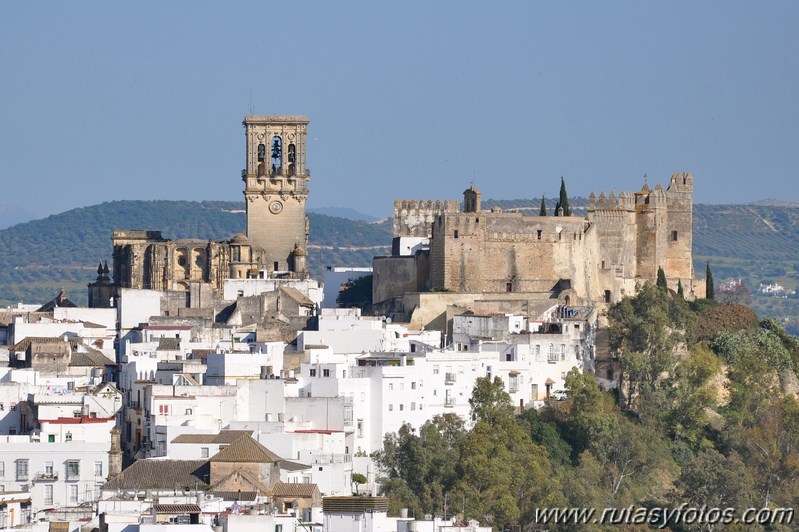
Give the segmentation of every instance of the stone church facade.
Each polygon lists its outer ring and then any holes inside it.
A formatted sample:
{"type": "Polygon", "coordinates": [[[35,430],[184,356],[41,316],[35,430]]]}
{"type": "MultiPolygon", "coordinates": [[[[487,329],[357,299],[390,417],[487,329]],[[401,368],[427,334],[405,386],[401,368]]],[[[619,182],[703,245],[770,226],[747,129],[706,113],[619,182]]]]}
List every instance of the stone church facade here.
{"type": "MultiPolygon", "coordinates": [[[[309,229],[306,208],[310,172],[306,165],[307,127],[309,122],[306,116],[291,115],[287,116],[248,116],[244,119],[246,155],[246,166],[242,172],[247,220],[246,232],[223,241],[211,241],[192,239],[169,240],[162,237],[160,231],[144,230],[118,230],[113,232],[113,277],[115,285],[122,288],[189,291],[192,284],[200,284],[221,290],[226,279],[249,278],[266,275],[282,278],[306,279],[309,275],[306,253],[309,229]]],[[[97,301],[108,301],[104,296],[97,301]]]]}
{"type": "Polygon", "coordinates": [[[617,301],[623,296],[635,293],[636,284],[656,280],[658,268],[663,267],[670,288],[676,290],[680,283],[687,297],[692,297],[700,289],[694,278],[692,259],[692,220],[693,176],[689,173],[674,173],[666,190],[659,184],[653,190],[646,184],[637,192],[590,194],[586,216],[533,216],[516,212],[503,212],[498,209],[482,210],[480,191],[472,186],[464,192],[463,208],[459,210],[457,201],[397,200],[394,206],[395,250],[401,248],[397,240],[428,238],[430,246],[409,256],[375,257],[373,296],[377,304],[408,292],[433,290],[448,293],[493,294],[504,299],[516,297],[558,298],[559,303],[577,305],[617,301]]]}

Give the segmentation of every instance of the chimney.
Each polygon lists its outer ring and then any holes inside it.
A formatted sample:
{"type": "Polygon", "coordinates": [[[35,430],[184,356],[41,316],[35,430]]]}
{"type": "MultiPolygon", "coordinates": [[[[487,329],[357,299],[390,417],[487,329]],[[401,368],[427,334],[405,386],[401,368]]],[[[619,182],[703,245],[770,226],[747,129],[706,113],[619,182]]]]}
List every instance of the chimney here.
{"type": "Polygon", "coordinates": [[[120,440],[121,429],[115,426],[111,431],[111,447],[109,451],[108,472],[107,480],[110,480],[119,474],[122,469],[122,452],[120,440]]]}

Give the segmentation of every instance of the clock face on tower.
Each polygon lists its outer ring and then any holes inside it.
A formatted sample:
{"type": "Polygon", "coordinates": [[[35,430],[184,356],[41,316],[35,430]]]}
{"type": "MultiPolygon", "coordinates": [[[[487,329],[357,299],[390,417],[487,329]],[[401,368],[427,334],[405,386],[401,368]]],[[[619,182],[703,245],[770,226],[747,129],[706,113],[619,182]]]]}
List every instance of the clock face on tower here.
{"type": "Polygon", "coordinates": [[[283,207],[283,204],[279,201],[274,201],[270,203],[269,207],[269,211],[273,214],[278,214],[282,211],[283,207]]]}

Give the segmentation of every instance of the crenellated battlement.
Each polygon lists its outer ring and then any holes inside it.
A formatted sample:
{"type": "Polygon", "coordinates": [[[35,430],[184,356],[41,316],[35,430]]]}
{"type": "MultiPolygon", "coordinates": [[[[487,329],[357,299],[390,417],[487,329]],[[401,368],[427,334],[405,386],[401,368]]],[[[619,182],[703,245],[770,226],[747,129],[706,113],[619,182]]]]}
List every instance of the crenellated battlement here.
{"type": "Polygon", "coordinates": [[[460,203],[456,200],[394,200],[393,231],[395,237],[409,236],[424,237],[430,237],[433,221],[442,213],[459,213],[460,203]]]}

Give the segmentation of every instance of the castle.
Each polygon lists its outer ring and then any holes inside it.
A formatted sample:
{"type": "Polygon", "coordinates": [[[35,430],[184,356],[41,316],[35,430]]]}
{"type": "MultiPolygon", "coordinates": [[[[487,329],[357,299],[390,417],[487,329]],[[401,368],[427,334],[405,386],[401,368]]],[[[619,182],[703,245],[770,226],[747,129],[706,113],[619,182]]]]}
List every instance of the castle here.
{"type": "MultiPolygon", "coordinates": [[[[689,173],[674,173],[666,190],[659,184],[652,190],[646,183],[639,192],[590,194],[586,216],[533,216],[498,209],[482,210],[480,191],[473,186],[465,191],[462,210],[457,201],[397,200],[394,204],[394,243],[392,256],[374,258],[373,302],[386,308],[409,292],[434,292],[445,304],[462,304],[464,294],[472,294],[477,300],[503,302],[492,307],[495,311],[510,310],[509,301],[556,300],[565,305],[610,303],[635,292],[637,283],[656,280],[658,268],[663,268],[670,288],[676,291],[680,285],[688,298],[694,297],[699,287],[694,278],[692,259],[692,220],[693,176],[689,173]]],[[[420,299],[406,299],[400,306],[407,317],[423,303],[420,299]]]]}
{"type": "Polygon", "coordinates": [[[306,164],[307,128],[309,122],[307,116],[286,116],[246,116],[243,123],[246,136],[246,166],[242,173],[247,218],[246,234],[238,234],[226,241],[210,241],[194,239],[169,240],[162,238],[160,231],[118,230],[113,233],[113,286],[107,272],[99,271],[97,281],[89,285],[90,306],[110,306],[114,287],[178,291],[196,291],[222,289],[225,279],[241,279],[265,276],[287,279],[306,279],[309,275],[306,252],[309,230],[306,208],[310,172],[306,164]]]}

